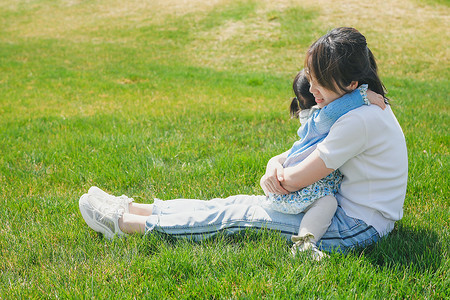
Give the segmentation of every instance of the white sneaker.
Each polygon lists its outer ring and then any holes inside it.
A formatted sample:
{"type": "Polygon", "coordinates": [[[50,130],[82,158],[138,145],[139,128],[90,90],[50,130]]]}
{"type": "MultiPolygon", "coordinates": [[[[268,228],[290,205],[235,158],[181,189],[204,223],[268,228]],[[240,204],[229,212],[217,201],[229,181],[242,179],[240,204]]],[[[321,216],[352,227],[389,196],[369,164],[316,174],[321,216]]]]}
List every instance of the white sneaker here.
{"type": "Polygon", "coordinates": [[[124,210],[125,213],[129,213],[129,203],[133,202],[135,200],[132,198],[130,198],[124,195],[120,196],[115,196],[111,195],[106,192],[95,186],[93,186],[89,189],[88,194],[93,196],[95,197],[106,204],[111,206],[115,206],[117,205],[124,210]]]}
{"type": "Polygon", "coordinates": [[[88,194],[84,194],[79,201],[79,207],[83,218],[90,228],[92,228],[94,231],[102,233],[105,237],[109,239],[113,238],[116,234],[120,236],[126,236],[126,234],[120,230],[118,223],[119,218],[123,216],[124,210],[119,204],[113,205],[109,205],[103,202],[96,197],[88,194]]]}
{"type": "Polygon", "coordinates": [[[294,243],[292,247],[291,248],[291,252],[294,257],[299,253],[297,252],[306,252],[306,251],[310,252],[313,259],[317,261],[319,261],[328,256],[327,254],[318,249],[314,242],[311,241],[311,238],[313,238],[313,235],[308,235],[303,237],[297,236],[292,236],[291,239],[294,243]]]}

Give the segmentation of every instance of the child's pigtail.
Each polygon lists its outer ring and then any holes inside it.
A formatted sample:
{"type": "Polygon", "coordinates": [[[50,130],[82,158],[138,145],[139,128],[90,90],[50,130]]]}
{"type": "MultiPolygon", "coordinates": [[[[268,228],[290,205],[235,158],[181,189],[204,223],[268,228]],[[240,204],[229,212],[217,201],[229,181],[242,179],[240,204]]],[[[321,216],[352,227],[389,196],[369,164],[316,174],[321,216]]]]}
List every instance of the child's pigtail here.
{"type": "Polygon", "coordinates": [[[290,114],[291,118],[297,118],[299,117],[300,109],[300,103],[297,97],[294,97],[290,105],[290,114]]]}
{"type": "Polygon", "coordinates": [[[303,69],[295,76],[293,83],[293,91],[296,96],[292,99],[290,107],[290,112],[291,118],[298,118],[301,110],[309,109],[316,104],[314,96],[310,93],[309,88],[310,90],[310,85],[306,76],[304,69],[303,69]]]}

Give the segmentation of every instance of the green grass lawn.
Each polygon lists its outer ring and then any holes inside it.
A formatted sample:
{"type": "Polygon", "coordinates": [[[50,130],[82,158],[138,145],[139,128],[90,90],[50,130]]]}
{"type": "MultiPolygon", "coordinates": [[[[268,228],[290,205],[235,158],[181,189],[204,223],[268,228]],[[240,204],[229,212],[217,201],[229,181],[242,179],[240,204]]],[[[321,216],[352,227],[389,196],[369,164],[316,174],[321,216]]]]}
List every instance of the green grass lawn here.
{"type": "Polygon", "coordinates": [[[275,298],[431,298],[440,299],[450,296],[449,113],[449,78],[448,35],[450,9],[448,1],[385,1],[381,3],[346,1],[347,6],[327,1],[203,1],[89,1],[5,0],[0,3],[0,268],[0,299],[31,298],[275,298]],[[291,259],[288,243],[274,232],[247,232],[235,237],[222,236],[200,243],[177,241],[154,235],[105,240],[86,226],[78,209],[78,198],[94,184],[116,195],[126,194],[139,202],[152,203],[153,199],[226,197],[235,194],[262,194],[259,182],[269,158],[288,149],[295,140],[298,121],[289,119],[288,107],[292,96],[291,81],[303,63],[304,54],[309,44],[332,28],[345,25],[361,29],[379,62],[380,72],[407,140],[409,159],[409,182],[403,217],[392,233],[374,246],[344,255],[335,254],[317,264],[304,257],[291,259]]]}

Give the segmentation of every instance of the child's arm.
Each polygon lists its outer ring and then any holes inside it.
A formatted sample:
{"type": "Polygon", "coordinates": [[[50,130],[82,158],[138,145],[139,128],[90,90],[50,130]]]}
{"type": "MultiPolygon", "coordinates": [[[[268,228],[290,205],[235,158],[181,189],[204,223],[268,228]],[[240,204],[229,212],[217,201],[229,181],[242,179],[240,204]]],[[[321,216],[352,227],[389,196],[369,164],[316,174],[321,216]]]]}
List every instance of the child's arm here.
{"type": "Polygon", "coordinates": [[[369,105],[370,103],[367,97],[367,91],[368,85],[364,84],[366,85],[362,85],[353,91],[344,95],[338,99],[335,100],[326,106],[320,111],[319,115],[323,115],[324,118],[329,122],[333,123],[342,116],[348,112],[361,106],[365,104],[369,105]]]}
{"type": "Polygon", "coordinates": [[[326,106],[320,110],[320,111],[314,119],[314,122],[318,131],[323,134],[327,133],[331,127],[340,117],[344,115],[350,111],[359,107],[365,104],[370,106],[370,102],[384,109],[385,108],[384,97],[367,89],[369,85],[365,84],[359,87],[350,93],[345,94],[341,98],[337,99],[326,106]]]}
{"type": "Polygon", "coordinates": [[[376,93],[368,89],[368,84],[364,84],[359,87],[350,93],[345,94],[340,98],[332,102],[322,109],[321,113],[323,113],[334,122],[342,116],[348,112],[361,106],[365,104],[368,105],[373,104],[378,106],[383,109],[386,107],[383,96],[376,93]]]}

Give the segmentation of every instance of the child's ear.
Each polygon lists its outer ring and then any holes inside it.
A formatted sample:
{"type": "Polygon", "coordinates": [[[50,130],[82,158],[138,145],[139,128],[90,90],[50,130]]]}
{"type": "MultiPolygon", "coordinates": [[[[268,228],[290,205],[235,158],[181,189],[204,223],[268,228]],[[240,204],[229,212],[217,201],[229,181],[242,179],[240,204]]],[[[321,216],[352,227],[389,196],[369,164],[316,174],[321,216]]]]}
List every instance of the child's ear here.
{"type": "Polygon", "coordinates": [[[348,87],[348,89],[353,90],[355,90],[358,86],[358,81],[352,81],[348,87]]]}

